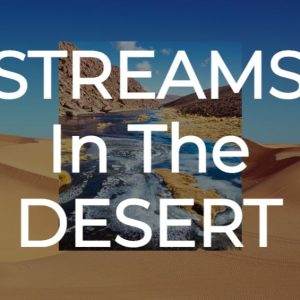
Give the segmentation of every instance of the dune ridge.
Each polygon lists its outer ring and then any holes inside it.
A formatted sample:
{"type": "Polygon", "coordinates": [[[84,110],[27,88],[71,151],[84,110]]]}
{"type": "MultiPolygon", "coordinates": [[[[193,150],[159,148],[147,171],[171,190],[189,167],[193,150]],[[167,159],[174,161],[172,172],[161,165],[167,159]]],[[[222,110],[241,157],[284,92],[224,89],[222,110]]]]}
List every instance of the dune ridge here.
{"type": "Polygon", "coordinates": [[[249,158],[244,159],[247,167],[243,173],[243,190],[245,191],[250,188],[262,181],[270,175],[274,174],[295,163],[300,161],[300,146],[294,145],[290,146],[290,147],[279,145],[278,146],[272,145],[271,146],[258,144],[246,139],[245,140],[249,149],[249,158]]]}
{"type": "Polygon", "coordinates": [[[56,178],[50,177],[32,172],[27,170],[23,170],[16,167],[11,166],[0,163],[0,172],[4,173],[7,176],[13,177],[19,180],[30,183],[34,183],[34,184],[48,188],[53,189],[58,187],[58,179],[56,178]]]}

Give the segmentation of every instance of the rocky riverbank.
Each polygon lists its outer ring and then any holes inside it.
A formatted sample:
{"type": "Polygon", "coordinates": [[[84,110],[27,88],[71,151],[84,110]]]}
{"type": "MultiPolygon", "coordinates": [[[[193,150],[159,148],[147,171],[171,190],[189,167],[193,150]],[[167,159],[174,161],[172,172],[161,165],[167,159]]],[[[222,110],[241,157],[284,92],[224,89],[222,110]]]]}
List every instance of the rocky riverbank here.
{"type": "MultiPolygon", "coordinates": [[[[173,173],[168,169],[164,169],[155,169],[154,172],[161,177],[174,198],[185,198],[185,199],[189,198],[194,199],[194,206],[185,206],[184,208],[195,216],[198,221],[198,225],[202,226],[203,206],[203,199],[208,198],[220,198],[216,191],[212,190],[204,190],[198,187],[197,186],[197,181],[193,176],[186,173],[173,173]]],[[[212,219],[214,220],[218,213],[224,211],[223,207],[218,206],[212,208],[212,219]]]]}

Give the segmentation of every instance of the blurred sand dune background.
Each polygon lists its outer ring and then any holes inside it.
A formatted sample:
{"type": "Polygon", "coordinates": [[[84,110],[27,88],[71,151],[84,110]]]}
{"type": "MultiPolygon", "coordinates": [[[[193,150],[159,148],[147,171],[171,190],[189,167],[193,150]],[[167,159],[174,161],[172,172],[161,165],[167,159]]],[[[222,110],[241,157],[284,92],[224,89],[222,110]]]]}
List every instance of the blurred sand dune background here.
{"type": "MultiPolygon", "coordinates": [[[[299,217],[300,207],[298,194],[300,183],[300,147],[284,145],[266,147],[249,141],[250,157],[247,161],[248,167],[243,177],[244,197],[271,198],[284,198],[284,207],[269,208],[269,248],[258,248],[258,210],[254,208],[244,208],[243,237],[244,249],[229,251],[187,251],[171,252],[167,251],[153,252],[59,252],[57,247],[42,249],[20,249],[20,199],[28,197],[58,199],[58,181],[52,173],[52,141],[0,136],[0,186],[1,190],[0,209],[1,213],[0,222],[1,227],[0,246],[0,298],[5,299],[88,299],[92,298],[151,299],[166,299],[233,298],[296,299],[300,297],[299,282],[300,275],[299,240],[300,232],[299,217]]],[[[56,229],[57,223],[56,217],[47,210],[39,209],[30,216],[32,220],[31,229],[34,238],[45,238],[56,229]]]]}

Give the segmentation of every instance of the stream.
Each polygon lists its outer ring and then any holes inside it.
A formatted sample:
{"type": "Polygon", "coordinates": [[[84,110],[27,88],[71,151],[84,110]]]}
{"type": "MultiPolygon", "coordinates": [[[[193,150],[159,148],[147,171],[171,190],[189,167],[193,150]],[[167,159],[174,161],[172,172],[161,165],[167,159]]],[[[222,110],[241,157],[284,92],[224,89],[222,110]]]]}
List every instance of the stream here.
{"type": "MultiPolygon", "coordinates": [[[[92,207],[85,207],[84,214],[87,219],[98,218],[107,219],[107,227],[84,227],[84,239],[113,239],[118,234],[130,240],[141,238],[143,234],[142,230],[119,223],[115,215],[115,210],[120,201],[130,198],[140,198],[151,202],[148,210],[136,206],[128,207],[125,212],[127,216],[147,223],[152,229],[153,236],[148,245],[142,249],[159,249],[159,198],[172,198],[172,195],[165,185],[162,179],[154,173],[147,174],[143,173],[143,137],[142,133],[127,132],[127,123],[137,123],[138,116],[145,113],[149,116],[149,120],[139,123],[161,123],[156,110],[144,112],[139,111],[131,112],[109,113],[94,117],[83,117],[75,124],[62,126],[64,136],[78,135],[82,136],[91,134],[98,135],[105,140],[108,152],[108,169],[106,174],[98,174],[98,150],[95,145],[91,145],[87,148],[87,152],[91,159],[81,162],[81,173],[72,175],[72,185],[60,194],[60,202],[68,217],[68,231],[60,243],[60,250],[74,250],[74,223],[75,219],[74,204],[76,198],[110,198],[110,206],[92,207]],[[98,134],[96,124],[100,122],[110,123],[107,127],[98,134]]],[[[241,181],[240,174],[227,174],[222,172],[215,167],[211,156],[213,145],[211,141],[206,141],[207,151],[207,174],[198,174],[197,168],[198,162],[198,152],[195,145],[187,144],[182,147],[180,159],[180,170],[194,176],[197,181],[197,186],[203,189],[214,189],[221,196],[241,203],[241,181]]],[[[180,219],[192,218],[192,227],[169,227],[168,234],[170,240],[178,240],[195,239],[198,248],[202,246],[203,231],[197,223],[197,218],[183,208],[177,207],[169,207],[169,218],[180,219]]],[[[154,132],[152,139],[152,169],[159,168],[171,168],[170,162],[171,140],[170,134],[166,132],[154,132]]],[[[231,243],[221,234],[214,234],[213,239],[213,249],[227,249],[231,243]]],[[[233,216],[231,211],[227,210],[217,216],[216,223],[220,225],[230,222],[233,216]]],[[[112,249],[120,250],[123,248],[112,241],[112,249]]],[[[70,164],[64,164],[63,169],[71,172],[70,164]]],[[[235,163],[240,160],[228,158],[227,163],[235,163]]]]}

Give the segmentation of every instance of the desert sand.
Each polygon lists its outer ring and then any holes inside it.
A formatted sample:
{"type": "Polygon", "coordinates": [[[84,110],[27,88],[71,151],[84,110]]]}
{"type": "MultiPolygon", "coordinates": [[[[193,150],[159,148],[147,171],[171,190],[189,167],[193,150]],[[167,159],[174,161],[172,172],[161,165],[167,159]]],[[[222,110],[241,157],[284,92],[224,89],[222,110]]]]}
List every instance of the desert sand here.
{"type": "MultiPolygon", "coordinates": [[[[37,140],[30,138],[25,138],[0,136],[0,184],[1,190],[0,209],[1,213],[0,220],[1,231],[0,242],[0,262],[7,261],[14,261],[39,257],[47,255],[53,255],[56,251],[56,247],[41,249],[20,249],[20,198],[48,198],[54,200],[58,200],[58,177],[52,173],[52,142],[49,140],[37,140]]],[[[55,214],[46,209],[37,209],[33,208],[30,218],[32,221],[30,230],[33,234],[32,238],[45,238],[57,228],[57,222],[55,214]],[[40,224],[43,224],[42,231],[40,224]]]]}
{"type": "MultiPolygon", "coordinates": [[[[95,299],[103,298],[114,299],[233,299],[237,298],[246,299],[296,299],[300,297],[299,282],[300,274],[299,241],[300,231],[299,220],[300,204],[298,200],[300,164],[299,158],[288,158],[288,162],[282,163],[273,157],[289,149],[286,147],[273,149],[251,143],[251,157],[249,161],[249,172],[245,173],[244,180],[251,182],[244,191],[244,197],[284,197],[284,208],[270,208],[269,219],[269,247],[265,249],[258,248],[258,214],[255,208],[244,209],[243,238],[246,247],[242,250],[224,251],[187,251],[171,252],[167,251],[149,252],[59,252],[57,248],[28,250],[19,248],[19,205],[21,197],[44,197],[52,199],[58,198],[58,182],[51,174],[51,141],[27,140],[19,143],[13,140],[0,144],[1,227],[0,250],[0,298],[5,299],[95,299]],[[22,148],[26,149],[26,155],[16,163],[13,155],[23,153],[22,148]],[[273,158],[265,164],[266,157],[273,158]],[[9,161],[13,166],[8,165],[9,161]]],[[[46,212],[40,212],[34,216],[33,230],[38,237],[42,224],[45,235],[56,227],[55,219],[46,212]]],[[[300,153],[300,147],[293,146],[293,153],[300,153]]]]}

